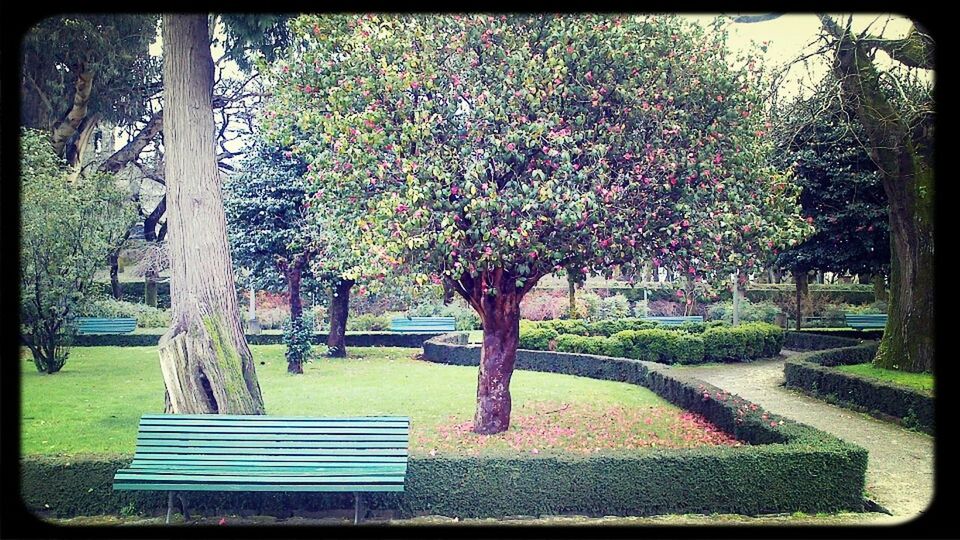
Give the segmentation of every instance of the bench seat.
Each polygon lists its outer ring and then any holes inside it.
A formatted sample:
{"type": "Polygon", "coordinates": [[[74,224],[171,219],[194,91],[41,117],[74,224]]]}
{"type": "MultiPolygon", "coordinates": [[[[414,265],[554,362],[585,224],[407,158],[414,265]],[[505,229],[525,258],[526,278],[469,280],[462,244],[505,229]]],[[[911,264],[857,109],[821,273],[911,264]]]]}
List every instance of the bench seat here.
{"type": "Polygon", "coordinates": [[[137,321],[133,318],[107,318],[77,317],[78,334],[124,334],[133,332],[137,326],[137,321]]]}
{"type": "Polygon", "coordinates": [[[456,322],[454,317],[397,317],[392,319],[390,327],[390,331],[397,332],[451,332],[456,330],[456,322]]]}
{"type": "Polygon", "coordinates": [[[117,490],[147,490],[172,492],[192,491],[353,492],[403,492],[407,466],[410,418],[386,416],[315,418],[254,415],[190,415],[148,414],[141,417],[133,463],[115,473],[113,488],[117,490]]]}
{"type": "Polygon", "coordinates": [[[887,314],[844,314],[845,322],[849,327],[860,330],[869,329],[883,329],[886,327],[887,319],[887,314]]]}

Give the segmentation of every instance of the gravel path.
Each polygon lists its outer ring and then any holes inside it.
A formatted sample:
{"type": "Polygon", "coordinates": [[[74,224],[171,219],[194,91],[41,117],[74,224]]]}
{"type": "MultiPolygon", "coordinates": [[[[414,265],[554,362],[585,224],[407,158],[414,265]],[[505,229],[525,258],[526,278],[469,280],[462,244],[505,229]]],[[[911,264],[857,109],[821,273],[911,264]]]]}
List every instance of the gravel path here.
{"type": "MultiPolygon", "coordinates": [[[[844,440],[861,446],[868,450],[868,466],[866,478],[867,496],[894,514],[890,521],[901,522],[914,519],[926,509],[933,497],[934,445],[932,436],[907,430],[894,424],[875,419],[870,416],[829,404],[785,388],[783,374],[784,360],[780,359],[748,363],[675,368],[756,403],[770,411],[833,434],[844,440]]],[[[797,353],[785,350],[782,355],[788,357],[797,353]]]]}

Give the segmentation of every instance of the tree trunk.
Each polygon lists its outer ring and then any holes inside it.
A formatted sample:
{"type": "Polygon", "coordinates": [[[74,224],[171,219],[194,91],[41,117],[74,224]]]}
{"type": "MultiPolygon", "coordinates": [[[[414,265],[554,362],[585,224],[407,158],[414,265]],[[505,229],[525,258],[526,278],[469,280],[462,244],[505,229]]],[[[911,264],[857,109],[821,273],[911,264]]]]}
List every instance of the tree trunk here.
{"type": "Polygon", "coordinates": [[[882,274],[877,273],[871,276],[871,281],[874,287],[875,301],[878,302],[888,302],[888,296],[884,278],[882,274]]]}
{"type": "Polygon", "coordinates": [[[328,356],[335,357],[346,357],[345,339],[346,325],[349,309],[349,296],[350,290],[355,282],[352,280],[341,279],[332,290],[330,309],[329,313],[330,319],[330,330],[327,343],[328,349],[328,356]]]}
{"type": "MultiPolygon", "coordinates": [[[[303,309],[302,311],[301,288],[302,266],[299,258],[288,270],[286,274],[287,281],[291,322],[291,328],[297,329],[302,321],[303,309]]],[[[286,357],[288,364],[288,373],[298,374],[302,374],[303,370],[302,366],[304,358],[294,353],[288,348],[286,353],[286,357]]]]}
{"type": "Polygon", "coordinates": [[[807,296],[808,292],[808,286],[809,274],[805,271],[802,272],[794,271],[793,274],[796,286],[796,330],[800,332],[803,314],[802,303],[803,298],[807,296]]]}
{"type": "Polygon", "coordinates": [[[75,89],[73,105],[66,115],[54,128],[51,138],[54,150],[57,155],[63,156],[67,142],[77,131],[87,114],[87,108],[91,94],[94,75],[86,66],[82,66],[75,82],[75,89]]]}
{"type": "Polygon", "coordinates": [[[519,340],[520,303],[525,294],[535,286],[542,274],[526,277],[521,288],[517,288],[518,276],[497,267],[493,270],[481,272],[476,278],[465,273],[453,284],[456,290],[480,316],[483,327],[483,340],[478,378],[477,401],[473,431],[480,434],[493,434],[503,432],[509,428],[511,405],[509,385],[514,367],[519,340]]]}
{"type": "Polygon", "coordinates": [[[454,290],[446,279],[442,280],[443,293],[443,297],[442,299],[443,305],[448,305],[452,303],[455,294],[454,290]]]}
{"type": "Polygon", "coordinates": [[[263,414],[264,407],[251,353],[245,339],[240,319],[234,276],[227,240],[220,179],[215,157],[215,134],[212,109],[213,71],[207,15],[164,14],[162,20],[165,129],[165,174],[167,190],[171,275],[172,324],[159,341],[160,364],[166,390],[165,400],[167,413],[263,414]]]}
{"type": "Polygon", "coordinates": [[[732,322],[733,326],[739,326],[740,298],[738,283],[738,275],[732,275],[732,292],[733,302],[732,300],[733,307],[732,322]]]}
{"type": "MultiPolygon", "coordinates": [[[[829,15],[819,14],[824,30],[834,38],[836,51],[833,69],[840,81],[843,95],[853,106],[867,134],[873,159],[883,173],[881,177],[888,203],[891,246],[890,293],[887,324],[873,363],[880,367],[915,372],[932,371],[934,363],[934,199],[933,146],[934,114],[911,118],[902,116],[885,95],[868,43],[839,26],[829,15]]],[[[928,69],[934,69],[934,45],[925,34],[912,27],[906,39],[887,42],[871,41],[892,54],[898,62],[928,69]]]]}
{"type": "Polygon", "coordinates": [[[570,319],[575,319],[577,318],[575,281],[569,269],[567,274],[568,288],[568,296],[569,302],[568,315],[570,319]]]}
{"type": "Polygon", "coordinates": [[[111,252],[109,257],[110,271],[110,276],[111,296],[117,300],[122,300],[122,292],[118,276],[119,272],[119,257],[120,249],[118,248],[111,252]]]}
{"type": "Polygon", "coordinates": [[[157,298],[157,286],[158,274],[154,269],[150,269],[145,272],[144,281],[144,301],[147,306],[157,307],[158,303],[157,298]]]}
{"type": "Polygon", "coordinates": [[[694,282],[688,277],[684,277],[684,288],[685,294],[684,303],[684,316],[692,316],[695,309],[695,305],[694,282]]]}
{"type": "Polygon", "coordinates": [[[474,432],[481,434],[493,434],[506,431],[509,427],[512,404],[509,386],[514,368],[519,340],[520,300],[521,296],[515,292],[504,293],[501,289],[495,296],[483,295],[481,302],[482,310],[480,314],[483,325],[483,339],[477,391],[477,405],[474,421],[474,432]]]}

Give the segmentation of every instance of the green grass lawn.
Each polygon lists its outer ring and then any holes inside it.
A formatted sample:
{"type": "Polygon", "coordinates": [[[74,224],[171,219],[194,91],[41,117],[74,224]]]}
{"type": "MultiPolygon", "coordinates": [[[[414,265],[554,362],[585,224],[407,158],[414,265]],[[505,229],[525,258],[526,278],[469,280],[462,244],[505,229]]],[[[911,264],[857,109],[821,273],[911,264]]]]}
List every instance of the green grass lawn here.
{"type": "Polygon", "coordinates": [[[838,366],[834,369],[845,372],[890,382],[900,386],[908,387],[917,390],[931,394],[933,393],[934,379],[932,373],[912,373],[879,368],[870,363],[838,366]]]}
{"type": "MultiPolygon", "coordinates": [[[[592,451],[598,448],[662,446],[683,447],[705,444],[737,444],[646,389],[629,384],[556,374],[516,371],[511,386],[515,423],[508,432],[485,440],[464,431],[464,424],[473,419],[478,368],[438,365],[414,359],[419,349],[389,348],[350,348],[351,359],[322,359],[306,364],[304,376],[287,375],[282,345],[251,346],[257,363],[258,376],[268,414],[314,416],[403,415],[412,417],[411,453],[448,452],[487,453],[565,450],[592,451]]],[[[23,454],[133,453],[140,414],[163,412],[163,387],[156,347],[77,347],[61,372],[50,376],[37,373],[25,350],[22,359],[22,450],[23,454]]]]}

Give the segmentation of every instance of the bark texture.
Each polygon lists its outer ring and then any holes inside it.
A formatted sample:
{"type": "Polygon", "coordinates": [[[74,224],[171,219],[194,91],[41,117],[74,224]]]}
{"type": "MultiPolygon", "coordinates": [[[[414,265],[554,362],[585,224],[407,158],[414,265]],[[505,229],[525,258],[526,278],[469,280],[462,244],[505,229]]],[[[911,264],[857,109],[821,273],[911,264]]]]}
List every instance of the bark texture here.
{"type": "Polygon", "coordinates": [[[915,118],[905,118],[887,99],[881,89],[880,74],[873,63],[871,49],[880,48],[890,53],[895,60],[909,66],[934,69],[933,40],[914,26],[903,40],[881,40],[867,36],[857,36],[837,25],[829,15],[820,15],[824,29],[835,40],[836,54],[833,68],[840,81],[844,97],[851,102],[866,132],[873,158],[881,170],[883,187],[888,200],[891,244],[891,263],[888,320],[874,363],[880,367],[915,372],[932,371],[934,364],[934,334],[935,300],[934,275],[934,231],[933,114],[921,115],[915,118]]]}
{"type": "MultiPolygon", "coordinates": [[[[292,326],[295,328],[299,327],[298,323],[302,320],[303,312],[301,294],[301,281],[303,268],[302,259],[298,258],[288,269],[286,273],[286,278],[288,285],[289,303],[292,326]]],[[[294,353],[288,348],[286,355],[288,366],[288,373],[303,374],[303,369],[302,365],[305,359],[294,353]]]]}
{"type": "Polygon", "coordinates": [[[213,64],[210,53],[207,15],[165,15],[162,22],[164,51],[165,177],[167,182],[168,228],[170,250],[172,323],[159,342],[160,363],[166,389],[167,413],[263,414],[264,408],[251,354],[241,326],[232,265],[228,248],[220,180],[215,158],[214,127],[211,103],[213,83],[213,64]]]}
{"type": "Polygon", "coordinates": [[[346,323],[349,311],[349,297],[350,291],[355,282],[352,280],[341,279],[333,288],[331,292],[331,299],[329,315],[330,319],[330,330],[327,343],[328,349],[328,356],[335,357],[347,357],[345,342],[346,323]]]}
{"type": "Polygon", "coordinates": [[[541,275],[528,276],[522,288],[515,286],[519,276],[499,268],[479,273],[475,278],[466,273],[453,284],[455,288],[479,314],[483,325],[483,339],[477,390],[477,403],[474,421],[474,432],[481,434],[496,434],[509,429],[512,403],[509,387],[514,368],[519,339],[520,303],[525,294],[534,287],[541,275]]]}
{"type": "Polygon", "coordinates": [[[91,94],[94,76],[93,72],[82,65],[75,82],[74,103],[63,119],[54,127],[51,139],[56,153],[62,156],[68,141],[77,132],[87,113],[87,108],[91,94]]]}
{"type": "Polygon", "coordinates": [[[796,324],[795,328],[798,332],[801,328],[803,314],[803,300],[808,294],[809,273],[805,271],[794,271],[793,275],[796,287],[796,324]]]}

